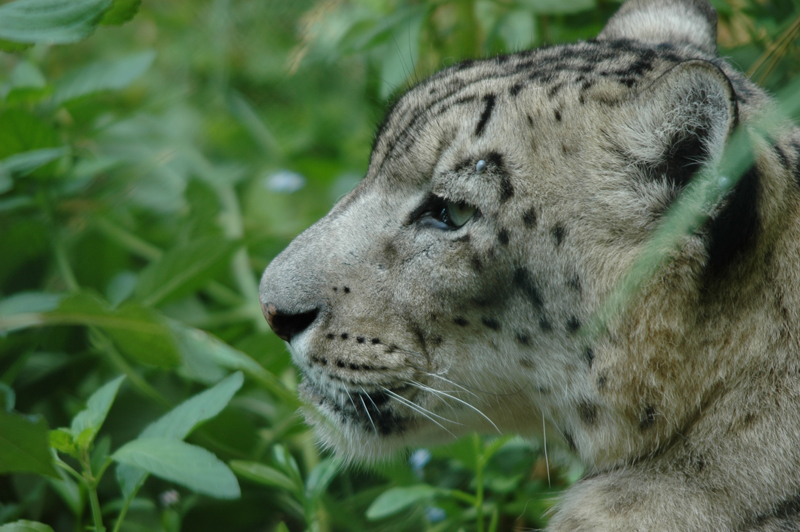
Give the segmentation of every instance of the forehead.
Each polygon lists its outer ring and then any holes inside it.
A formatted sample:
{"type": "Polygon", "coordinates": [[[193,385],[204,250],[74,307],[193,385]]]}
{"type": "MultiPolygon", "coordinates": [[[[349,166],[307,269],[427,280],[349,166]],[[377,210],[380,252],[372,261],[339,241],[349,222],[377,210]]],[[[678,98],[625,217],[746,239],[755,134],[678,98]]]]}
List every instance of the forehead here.
{"type": "Polygon", "coordinates": [[[485,60],[464,62],[436,74],[405,93],[390,110],[376,136],[367,179],[383,174],[385,169],[400,165],[405,180],[418,172],[422,175],[430,172],[445,148],[458,135],[470,135],[477,145],[484,141],[490,122],[495,115],[505,113],[505,122],[512,118],[531,121],[544,111],[552,114],[552,118],[568,128],[568,109],[579,106],[582,113],[590,113],[585,104],[597,101],[609,106],[625,98],[678,62],[685,60],[679,50],[667,44],[651,47],[634,41],[619,40],[615,41],[593,41],[546,48],[485,60]],[[413,150],[413,158],[405,157],[413,150]]]}

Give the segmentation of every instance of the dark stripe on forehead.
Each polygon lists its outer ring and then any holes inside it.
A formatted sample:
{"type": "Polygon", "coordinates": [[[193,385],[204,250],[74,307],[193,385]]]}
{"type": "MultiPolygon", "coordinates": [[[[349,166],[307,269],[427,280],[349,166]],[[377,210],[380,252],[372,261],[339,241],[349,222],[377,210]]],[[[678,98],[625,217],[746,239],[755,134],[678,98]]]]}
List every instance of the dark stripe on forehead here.
{"type": "Polygon", "coordinates": [[[483,101],[485,105],[484,109],[481,115],[477,126],[475,132],[475,136],[480,137],[483,133],[486,125],[490,118],[495,105],[496,97],[494,94],[488,94],[483,97],[483,101]]]}
{"type": "MultiPolygon", "coordinates": [[[[652,68],[655,60],[677,62],[685,59],[673,50],[655,50],[634,42],[606,41],[602,43],[589,42],[536,50],[516,56],[518,61],[508,61],[503,64],[493,60],[477,61],[450,68],[439,72],[405,94],[395,105],[382,126],[374,142],[373,150],[377,149],[384,139],[386,147],[380,154],[373,152],[371,157],[382,156],[377,172],[378,174],[397,147],[405,140],[413,137],[418,122],[423,118],[441,115],[453,105],[474,101],[475,95],[461,97],[456,103],[448,100],[479,83],[486,81],[499,81],[520,76],[518,84],[526,78],[541,83],[549,83],[557,75],[593,72],[602,77],[623,77],[627,80],[633,75],[640,75],[652,68]],[[427,94],[431,84],[443,82],[448,86],[446,91],[425,102],[407,98],[413,94],[427,94]],[[614,61],[618,66],[614,69],[601,69],[601,61],[614,61]],[[384,138],[389,130],[397,131],[392,137],[384,138]],[[450,75],[452,79],[444,81],[450,75]]],[[[483,112],[488,120],[491,113],[488,103],[483,112]]]]}

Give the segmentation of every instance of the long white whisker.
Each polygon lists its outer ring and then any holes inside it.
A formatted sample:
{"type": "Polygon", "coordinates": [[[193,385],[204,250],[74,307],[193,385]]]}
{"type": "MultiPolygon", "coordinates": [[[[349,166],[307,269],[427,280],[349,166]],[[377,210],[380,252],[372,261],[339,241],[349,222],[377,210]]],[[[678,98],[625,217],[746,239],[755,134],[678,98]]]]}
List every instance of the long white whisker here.
{"type": "MultiPolygon", "coordinates": [[[[476,407],[470,404],[465,401],[447,393],[443,391],[437,390],[437,392],[447,397],[456,401],[473,410],[489,422],[494,428],[498,433],[502,433],[499,429],[491,419],[476,407]]],[[[408,381],[414,384],[415,384],[415,381],[408,381]]]]}
{"type": "Polygon", "coordinates": [[[447,395],[445,391],[441,391],[422,384],[415,381],[408,381],[411,385],[421,390],[431,394],[435,396],[439,401],[443,403],[450,408],[453,413],[456,413],[454,407],[448,402],[442,399],[439,395],[447,395]]]}
{"type": "Polygon", "coordinates": [[[363,396],[359,396],[361,402],[364,408],[365,412],[366,413],[375,433],[378,434],[378,431],[369,413],[363,398],[363,396]]]}
{"type": "Polygon", "coordinates": [[[428,372],[427,375],[429,376],[438,378],[448,383],[457,387],[465,392],[470,394],[476,397],[479,397],[475,393],[461,385],[458,384],[450,379],[444,377],[438,374],[428,372]]]}
{"type": "Polygon", "coordinates": [[[549,463],[547,451],[546,440],[546,426],[545,421],[544,410],[542,410],[543,434],[543,442],[546,465],[548,484],[548,488],[552,487],[551,486],[549,468],[549,463]]]}
{"type": "MultiPolygon", "coordinates": [[[[405,404],[422,415],[441,428],[447,432],[455,438],[455,435],[441,424],[435,420],[430,416],[420,407],[409,400],[397,394],[386,388],[381,386],[381,387],[385,392],[394,397],[403,404],[405,404]]],[[[437,416],[446,421],[451,422],[445,418],[441,418],[441,416],[437,416]]]]}

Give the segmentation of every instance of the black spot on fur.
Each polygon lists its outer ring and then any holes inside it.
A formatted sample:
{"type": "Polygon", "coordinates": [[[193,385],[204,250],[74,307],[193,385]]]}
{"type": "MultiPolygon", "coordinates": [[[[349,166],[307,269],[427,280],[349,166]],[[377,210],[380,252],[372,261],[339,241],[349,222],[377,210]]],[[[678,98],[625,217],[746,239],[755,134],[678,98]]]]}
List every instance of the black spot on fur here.
{"type": "Polygon", "coordinates": [[[770,524],[769,530],[784,531],[796,530],[797,519],[800,514],[800,494],[795,494],[782,502],[771,511],[757,516],[751,519],[754,526],[753,529],[768,530],[760,526],[766,523],[770,524]]]}
{"type": "Polygon", "coordinates": [[[473,167],[472,160],[470,159],[463,159],[454,167],[453,172],[458,173],[471,168],[473,167]]]}
{"type": "Polygon", "coordinates": [[[321,357],[320,360],[321,364],[324,366],[328,364],[328,361],[326,357],[321,357]]]}
{"type": "Polygon", "coordinates": [[[495,105],[496,98],[494,94],[488,94],[483,97],[483,101],[485,105],[484,109],[481,115],[477,126],[475,131],[475,135],[479,137],[483,134],[485,127],[488,122],[490,118],[495,105]]]}
{"type": "Polygon", "coordinates": [[[514,189],[508,174],[505,173],[501,175],[500,182],[500,202],[504,203],[510,199],[514,194],[514,189]]]}
{"type": "Polygon", "coordinates": [[[378,344],[380,343],[380,339],[378,338],[372,338],[371,341],[372,344],[378,344]]]}
{"type": "Polygon", "coordinates": [[[480,258],[477,254],[476,254],[471,257],[470,263],[471,267],[478,273],[480,273],[483,269],[483,264],[480,258]]]}
{"type": "Polygon", "coordinates": [[[361,336],[358,336],[356,339],[358,343],[362,343],[362,345],[365,341],[365,338],[361,336]]]}
{"type": "Polygon", "coordinates": [[[500,330],[501,325],[500,324],[497,320],[485,317],[482,317],[481,320],[482,324],[487,327],[491,329],[496,331],[500,330]]]}
{"type": "Polygon", "coordinates": [[[533,119],[530,114],[528,114],[527,117],[528,122],[531,127],[532,125],[533,127],[534,123],[533,119]]]}
{"type": "Polygon", "coordinates": [[[570,278],[567,284],[573,290],[579,293],[581,293],[582,289],[580,279],[579,277],[576,273],[574,276],[570,278]]]}
{"type": "Polygon", "coordinates": [[[587,347],[583,352],[583,356],[586,361],[589,368],[591,368],[595,357],[593,350],[591,347],[587,347]]]}
{"type": "Polygon", "coordinates": [[[555,116],[555,120],[559,122],[563,119],[562,118],[560,110],[555,110],[554,114],[555,116]]]}
{"type": "Polygon", "coordinates": [[[355,371],[357,371],[359,368],[360,367],[356,364],[352,363],[349,364],[349,369],[355,371]]]}
{"type": "Polygon", "coordinates": [[[546,317],[542,316],[539,319],[539,323],[540,329],[544,332],[548,332],[552,331],[552,326],[548,319],[546,317]]]}
{"type": "Polygon", "coordinates": [[[572,452],[577,453],[577,447],[574,438],[571,433],[565,431],[564,436],[564,437],[569,447],[572,452]]]}
{"type": "Polygon", "coordinates": [[[326,336],[327,339],[334,339],[335,335],[332,333],[328,333],[326,336]]]}
{"type": "Polygon", "coordinates": [[[654,425],[655,421],[656,412],[655,407],[651,406],[647,406],[644,411],[643,411],[639,421],[639,426],[640,430],[646,430],[650,428],[654,425]]]}
{"type": "Polygon", "coordinates": [[[344,340],[348,339],[349,336],[348,333],[342,333],[341,336],[342,339],[344,340]]]}
{"type": "Polygon", "coordinates": [[[522,219],[524,224],[526,228],[535,228],[537,221],[537,217],[535,209],[531,207],[523,213],[522,219]]]}
{"type": "Polygon", "coordinates": [[[523,357],[519,359],[520,365],[525,368],[528,369],[532,369],[536,367],[535,363],[532,359],[523,357]]]}
{"type": "Polygon", "coordinates": [[[509,242],[509,232],[505,229],[501,229],[498,233],[497,237],[499,242],[503,245],[507,245],[509,242]]]}
{"type": "Polygon", "coordinates": [[[334,292],[337,292],[338,291],[338,287],[334,286],[333,289],[334,292]]]}
{"type": "Polygon", "coordinates": [[[553,86],[549,89],[547,94],[550,99],[554,98],[559,92],[564,85],[564,83],[563,82],[559,82],[553,86]]]}
{"type": "Polygon", "coordinates": [[[566,325],[567,329],[570,333],[574,333],[578,331],[581,325],[581,324],[577,317],[571,316],[567,321],[566,325]]]}
{"type": "Polygon", "coordinates": [[[454,242],[467,243],[469,242],[471,238],[469,234],[466,234],[462,236],[455,239],[454,238],[454,242]]]}
{"type": "Polygon", "coordinates": [[[526,268],[520,267],[514,271],[513,281],[514,285],[524,293],[527,298],[537,309],[541,309],[543,305],[543,302],[540,291],[535,281],[529,271],[526,268]]]}
{"type": "Polygon", "coordinates": [[[465,318],[461,317],[457,317],[454,319],[454,323],[462,327],[468,326],[470,324],[469,323],[465,318]]]}
{"type": "Polygon", "coordinates": [[[597,379],[597,386],[598,390],[604,390],[607,382],[607,377],[605,374],[601,374],[597,379]]]}
{"type": "Polygon", "coordinates": [[[790,168],[789,158],[788,157],[781,147],[777,145],[773,145],[772,148],[778,158],[781,165],[786,169],[790,168]]]}
{"type": "Polygon", "coordinates": [[[434,346],[438,346],[442,344],[444,340],[442,336],[437,336],[431,337],[430,343],[434,346]]]}
{"type": "Polygon", "coordinates": [[[530,346],[530,339],[529,335],[521,332],[517,332],[516,334],[516,338],[519,343],[525,346],[530,346]]]}
{"type": "Polygon", "coordinates": [[[566,234],[566,230],[562,224],[556,224],[551,230],[551,234],[554,239],[556,243],[556,246],[560,246],[563,242],[564,238],[566,234]]]}
{"type": "Polygon", "coordinates": [[[747,171],[729,194],[722,212],[708,223],[709,236],[707,273],[713,278],[719,277],[729,265],[753,247],[757,239],[761,224],[757,207],[760,190],[759,175],[754,165],[747,171]]]}
{"type": "Polygon", "coordinates": [[[598,413],[598,409],[597,405],[586,400],[580,402],[578,409],[579,415],[581,420],[585,425],[590,426],[594,425],[597,419],[598,413]]]}
{"type": "Polygon", "coordinates": [[[509,90],[509,94],[512,96],[517,96],[524,86],[524,84],[520,82],[516,82],[509,90]]]}
{"type": "Polygon", "coordinates": [[[337,360],[336,363],[336,365],[340,368],[345,368],[345,363],[341,360],[337,360]]]}

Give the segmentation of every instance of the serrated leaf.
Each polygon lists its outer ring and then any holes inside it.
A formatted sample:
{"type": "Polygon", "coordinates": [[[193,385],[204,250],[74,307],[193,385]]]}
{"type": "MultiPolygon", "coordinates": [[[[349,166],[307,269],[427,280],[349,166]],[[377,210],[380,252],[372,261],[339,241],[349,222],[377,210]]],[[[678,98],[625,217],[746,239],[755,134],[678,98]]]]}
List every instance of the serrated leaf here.
{"type": "Polygon", "coordinates": [[[111,4],[111,0],[17,0],[0,6],[0,39],[20,43],[43,43],[50,44],[75,42],[86,37],[92,32],[100,17],[111,4]]]}
{"type": "MultiPolygon", "coordinates": [[[[193,429],[203,422],[214,417],[225,408],[233,396],[241,387],[243,383],[243,375],[238,372],[221,381],[215,386],[196,395],[182,403],[143,430],[138,438],[163,438],[177,440],[182,440],[191,433],[193,429]]],[[[127,497],[134,491],[135,487],[144,480],[146,473],[141,469],[130,466],[120,465],[117,469],[117,477],[123,491],[123,495],[127,497]]]]}
{"type": "Polygon", "coordinates": [[[227,265],[234,252],[242,244],[219,237],[206,237],[171,249],[141,272],[136,293],[145,306],[154,306],[169,300],[186,295],[202,287],[227,265]]]}
{"type": "Polygon", "coordinates": [[[302,486],[298,486],[292,479],[275,469],[257,462],[241,461],[236,460],[229,463],[232,470],[240,476],[252,481],[268,486],[277,487],[296,494],[302,492],[302,486]]]}
{"type": "Polygon", "coordinates": [[[140,468],[163,479],[178,483],[196,492],[223,499],[231,499],[240,497],[240,489],[235,476],[229,467],[205,449],[179,441],[162,438],[147,438],[134,440],[126,444],[111,456],[120,463],[140,468]]]}
{"type": "Polygon", "coordinates": [[[21,520],[0,526],[0,532],[53,532],[53,529],[49,526],[42,523],[25,520],[21,520]]]}
{"type": "Polygon", "coordinates": [[[154,51],[150,50],[111,61],[100,61],[81,68],[66,75],[56,83],[52,99],[53,105],[59,105],[74,99],[104,90],[119,90],[128,86],[151,66],[156,55],[154,51]]]}
{"type": "Polygon", "coordinates": [[[431,497],[437,493],[437,489],[429,485],[423,484],[413,486],[394,488],[390,489],[382,494],[371,504],[366,513],[367,518],[371,520],[376,520],[393,515],[418,502],[431,497]]]}
{"type": "Polygon", "coordinates": [[[104,14],[100,22],[102,25],[119,25],[129,21],[135,16],[139,9],[141,4],[141,0],[114,0],[112,7],[104,14]]]}
{"type": "Polygon", "coordinates": [[[92,394],[87,401],[86,409],[78,413],[72,421],[70,428],[70,432],[75,440],[79,447],[87,447],[94,439],[101,427],[116,396],[120,386],[126,376],[120,376],[104,385],[92,394]]]}
{"type": "Polygon", "coordinates": [[[58,478],[58,474],[53,465],[48,439],[48,429],[46,421],[42,418],[29,418],[0,409],[0,474],[15,472],[26,472],[52,476],[58,478]]]}

